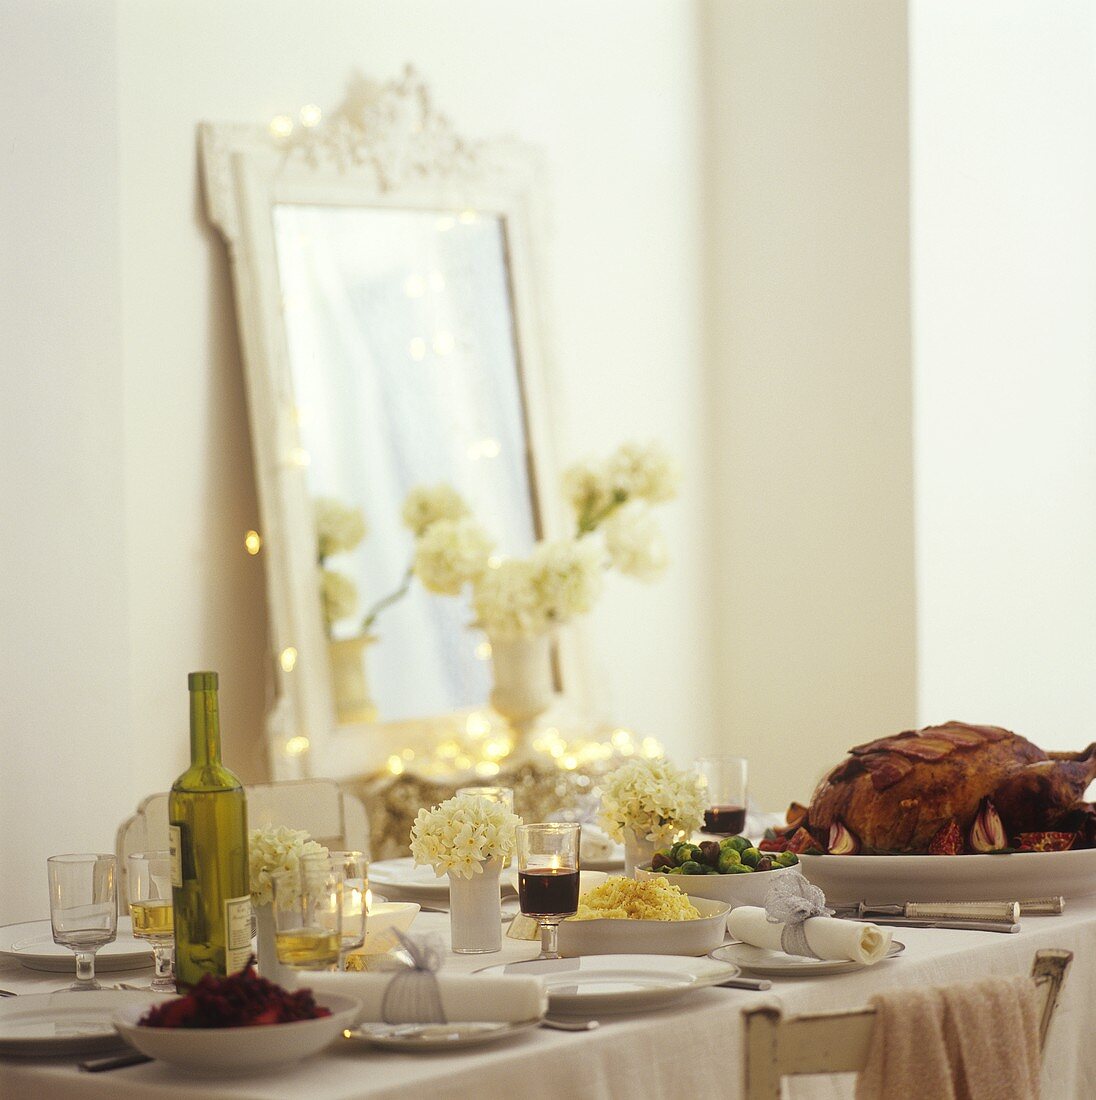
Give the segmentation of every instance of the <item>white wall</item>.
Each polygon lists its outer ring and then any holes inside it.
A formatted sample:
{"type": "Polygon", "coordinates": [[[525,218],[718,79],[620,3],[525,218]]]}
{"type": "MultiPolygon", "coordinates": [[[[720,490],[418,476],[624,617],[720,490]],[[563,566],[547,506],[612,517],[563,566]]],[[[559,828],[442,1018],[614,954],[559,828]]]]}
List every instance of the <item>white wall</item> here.
{"type": "Polygon", "coordinates": [[[1094,87],[1096,12],[1084,0],[986,0],[963,4],[915,2],[911,16],[913,290],[915,337],[919,712],[925,722],[957,717],[1013,727],[1048,748],[1081,748],[1093,739],[1096,653],[1096,381],[1093,309],[1096,286],[1094,87]]]}
{"type": "Polygon", "coordinates": [[[258,522],[227,260],[202,211],[194,131],[200,119],[262,122],[307,103],[335,104],[353,68],[383,78],[413,60],[459,127],[475,136],[513,133],[544,146],[553,169],[555,248],[551,261],[562,458],[636,437],[661,437],[685,461],[687,492],[670,510],[674,569],[656,589],[616,584],[591,623],[612,717],[663,739],[677,757],[688,760],[712,733],[710,575],[705,532],[707,466],[702,439],[701,236],[697,38],[693,5],[667,0],[535,3],[530,0],[254,2],[3,0],[0,69],[12,86],[5,102],[18,140],[0,142],[0,176],[19,187],[22,204],[5,212],[5,261],[13,265],[6,337],[3,492],[4,756],[0,768],[0,822],[24,844],[3,846],[17,890],[0,891],[0,922],[43,914],[43,858],[52,851],[112,847],[114,827],[144,793],[165,787],[181,768],[186,751],[185,672],[200,666],[221,670],[227,760],[250,779],[265,772],[261,742],[267,663],[261,562],[244,554],[242,535],[258,522]]]}
{"type": "Polygon", "coordinates": [[[770,808],[808,799],[818,776],[857,742],[908,727],[915,717],[915,648],[908,258],[907,32],[905,3],[873,0],[785,0],[778,4],[713,0],[705,6],[708,80],[710,212],[713,228],[709,286],[716,392],[713,404],[717,484],[712,529],[718,543],[720,719],[724,744],[752,759],[754,795],[770,808]]]}

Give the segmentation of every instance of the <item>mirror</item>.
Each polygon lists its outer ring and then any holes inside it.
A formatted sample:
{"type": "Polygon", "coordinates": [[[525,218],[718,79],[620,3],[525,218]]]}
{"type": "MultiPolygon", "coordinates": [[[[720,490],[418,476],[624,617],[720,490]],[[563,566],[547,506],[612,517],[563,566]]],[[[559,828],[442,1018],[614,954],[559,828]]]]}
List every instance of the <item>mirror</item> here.
{"type": "MultiPolygon", "coordinates": [[[[486,704],[491,687],[490,647],[471,623],[469,601],[427,594],[416,581],[404,592],[414,541],[401,516],[405,496],[414,486],[449,483],[463,496],[502,554],[525,555],[538,538],[556,538],[568,531],[552,457],[538,274],[541,169],[537,154],[518,142],[469,142],[435,109],[425,84],[411,70],[383,85],[355,77],[344,102],[320,121],[316,107],[266,126],[205,123],[200,134],[207,209],[229,246],[247,385],[268,592],[275,689],[267,725],[273,777],[350,776],[373,770],[425,730],[440,733],[486,704]],[[340,538],[317,541],[317,515],[339,522],[340,538]]],[[[574,702],[582,678],[581,634],[570,628],[544,660],[556,687],[574,702]]]]}
{"type": "Polygon", "coordinates": [[[400,520],[404,498],[415,485],[452,484],[508,553],[527,554],[536,539],[536,523],[502,218],[478,213],[306,205],[279,203],[273,215],[290,368],[310,497],[355,511],[364,519],[366,534],[360,543],[321,560],[327,584],[337,590],[324,606],[337,719],[342,722],[409,719],[481,705],[490,691],[489,645],[471,625],[466,601],[439,598],[413,582],[399,599],[412,554],[413,535],[400,520]],[[366,683],[355,681],[357,667],[369,669],[366,683]]]}

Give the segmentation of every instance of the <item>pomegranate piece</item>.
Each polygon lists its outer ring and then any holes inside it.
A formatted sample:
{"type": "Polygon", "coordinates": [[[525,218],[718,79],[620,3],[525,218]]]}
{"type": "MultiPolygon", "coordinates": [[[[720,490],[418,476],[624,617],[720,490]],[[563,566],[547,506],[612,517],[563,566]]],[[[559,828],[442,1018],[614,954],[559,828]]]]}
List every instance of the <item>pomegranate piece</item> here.
{"type": "Polygon", "coordinates": [[[771,837],[766,837],[759,842],[758,847],[760,851],[777,853],[785,851],[787,849],[789,841],[786,836],[775,836],[771,837]]]}
{"type": "Polygon", "coordinates": [[[809,808],[797,802],[792,802],[789,807],[786,813],[787,829],[794,830],[805,824],[809,808]]]}
{"type": "Polygon", "coordinates": [[[1065,851],[1070,849],[1077,838],[1077,833],[1072,833],[1050,831],[1021,833],[1019,837],[1019,851],[1044,852],[1065,851]]]}
{"type": "Polygon", "coordinates": [[[958,855],[963,853],[963,840],[961,832],[956,822],[952,820],[940,829],[931,839],[928,851],[930,855],[958,855]]]}
{"type": "Polygon", "coordinates": [[[823,850],[821,846],[806,829],[801,826],[788,841],[786,849],[798,855],[805,854],[822,854],[823,850]]]}

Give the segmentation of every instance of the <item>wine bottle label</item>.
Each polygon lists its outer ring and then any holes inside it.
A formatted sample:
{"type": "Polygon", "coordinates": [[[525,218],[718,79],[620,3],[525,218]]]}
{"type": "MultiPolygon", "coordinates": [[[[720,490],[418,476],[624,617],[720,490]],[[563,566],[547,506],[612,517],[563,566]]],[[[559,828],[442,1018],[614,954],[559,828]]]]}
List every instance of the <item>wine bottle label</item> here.
{"type": "Polygon", "coordinates": [[[181,830],[178,825],[169,825],[168,831],[170,860],[171,884],[173,888],[182,888],[183,884],[182,863],[182,845],[181,830]]]}
{"type": "Polygon", "coordinates": [[[240,898],[226,899],[224,905],[225,922],[226,968],[228,974],[236,973],[244,969],[248,962],[251,954],[251,924],[252,910],[250,894],[240,898]]]}

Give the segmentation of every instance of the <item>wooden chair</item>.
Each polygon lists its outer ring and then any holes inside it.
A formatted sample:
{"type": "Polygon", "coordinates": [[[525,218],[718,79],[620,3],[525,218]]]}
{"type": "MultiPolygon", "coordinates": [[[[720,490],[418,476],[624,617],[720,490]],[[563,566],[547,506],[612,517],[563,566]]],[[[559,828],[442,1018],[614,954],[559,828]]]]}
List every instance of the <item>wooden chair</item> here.
{"type": "MultiPolygon", "coordinates": [[[[342,789],[336,781],[328,779],[311,779],[246,786],[249,827],[254,828],[268,824],[283,825],[308,831],[315,840],[333,850],[359,850],[370,856],[368,821],[364,805],[358,798],[342,789]]],[[[119,910],[126,913],[126,856],[135,852],[166,849],[168,845],[168,793],[158,793],[149,796],[141,802],[135,814],[122,823],[116,835],[116,851],[119,867],[119,910]]]]}
{"type": "MultiPolygon", "coordinates": [[[[780,1100],[783,1076],[858,1072],[866,1065],[875,1015],[871,1008],[843,1012],[808,1014],[784,1018],[779,1008],[767,1006],[744,1010],[745,1034],[745,1100],[780,1100]]],[[[1036,954],[1031,975],[1042,996],[1039,1037],[1042,1052],[1066,973],[1073,957],[1071,952],[1060,950],[1043,950],[1036,954]]]]}

